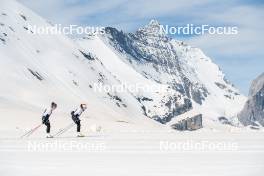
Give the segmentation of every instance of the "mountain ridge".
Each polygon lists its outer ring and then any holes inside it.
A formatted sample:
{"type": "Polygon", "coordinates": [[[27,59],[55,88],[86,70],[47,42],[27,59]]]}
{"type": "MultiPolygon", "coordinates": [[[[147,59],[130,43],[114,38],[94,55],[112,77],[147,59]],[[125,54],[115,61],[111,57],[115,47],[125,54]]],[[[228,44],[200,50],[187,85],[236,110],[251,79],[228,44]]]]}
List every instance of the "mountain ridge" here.
{"type": "MultiPolygon", "coordinates": [[[[156,32],[159,24],[157,21],[151,20],[150,24],[140,28],[134,33],[127,33],[118,30],[112,27],[105,27],[105,34],[100,35],[91,40],[77,40],[83,48],[92,49],[90,50],[98,55],[100,53],[91,43],[96,40],[101,40],[106,45],[111,48],[114,53],[124,62],[146,78],[154,81],[159,84],[164,84],[169,86],[183,97],[188,97],[187,101],[183,104],[191,108],[188,108],[180,113],[181,114],[193,108],[189,105],[191,100],[195,102],[195,104],[202,105],[203,100],[216,89],[220,89],[222,94],[221,98],[224,102],[226,99],[230,99],[228,106],[232,105],[232,99],[234,99],[235,104],[240,103],[240,106],[242,106],[240,101],[244,101],[245,97],[241,96],[237,89],[226,80],[224,75],[221,71],[218,66],[212,63],[211,59],[205,56],[200,49],[190,47],[184,43],[170,38],[165,35],[160,35],[156,32]],[[202,69],[206,69],[207,66],[211,66],[214,77],[207,73],[203,73],[202,69]],[[206,76],[210,78],[208,82],[206,80],[206,76]],[[203,62],[207,62],[210,64],[203,64],[203,62]],[[192,67],[190,65],[192,64],[197,66],[192,67]],[[206,89],[210,88],[211,93],[206,89]],[[151,29],[152,25],[156,29],[151,29]],[[197,55],[202,58],[197,59],[197,55]],[[192,63],[188,61],[192,59],[192,63]],[[195,72],[199,69],[198,73],[195,72]],[[155,31],[154,34],[151,32],[155,31]]],[[[171,120],[170,116],[176,116],[171,114],[177,109],[171,109],[164,114],[158,120],[161,121],[163,117],[169,119],[162,122],[166,123],[171,120]]],[[[235,114],[226,114],[222,112],[218,116],[225,115],[232,116],[235,114]]],[[[154,117],[153,114],[150,113],[150,117],[154,117]]],[[[220,98],[216,95],[216,99],[220,98]]],[[[117,75],[123,73],[119,72],[117,75]]]]}

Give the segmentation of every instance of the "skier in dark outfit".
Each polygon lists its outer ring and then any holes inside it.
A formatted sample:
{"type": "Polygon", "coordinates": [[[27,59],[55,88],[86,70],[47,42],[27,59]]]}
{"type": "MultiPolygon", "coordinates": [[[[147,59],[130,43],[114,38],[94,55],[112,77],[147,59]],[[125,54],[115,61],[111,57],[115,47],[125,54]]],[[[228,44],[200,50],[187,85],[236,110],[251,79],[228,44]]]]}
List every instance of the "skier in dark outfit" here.
{"type": "Polygon", "coordinates": [[[48,138],[52,137],[50,134],[50,125],[49,118],[54,110],[57,108],[57,104],[53,102],[52,101],[51,105],[52,106],[46,109],[45,110],[42,116],[42,123],[46,125],[47,126],[46,130],[47,136],[48,138]]]}
{"type": "Polygon", "coordinates": [[[86,104],[81,104],[80,107],[79,107],[74,111],[71,112],[72,119],[75,123],[77,126],[77,137],[82,137],[85,135],[82,135],[80,131],[81,129],[81,125],[80,121],[81,121],[79,118],[81,115],[87,108],[86,104]]]}

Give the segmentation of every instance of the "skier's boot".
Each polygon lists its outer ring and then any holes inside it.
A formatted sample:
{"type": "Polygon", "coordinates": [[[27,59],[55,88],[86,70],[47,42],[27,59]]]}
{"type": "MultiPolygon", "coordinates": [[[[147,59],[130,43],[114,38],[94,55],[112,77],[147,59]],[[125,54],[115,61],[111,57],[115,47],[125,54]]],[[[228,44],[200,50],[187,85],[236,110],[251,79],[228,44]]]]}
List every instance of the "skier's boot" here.
{"type": "Polygon", "coordinates": [[[85,137],[82,133],[78,132],[77,133],[77,137],[85,137]]]}
{"type": "Polygon", "coordinates": [[[50,134],[46,134],[48,135],[45,137],[49,138],[53,138],[54,137],[50,134]]]}

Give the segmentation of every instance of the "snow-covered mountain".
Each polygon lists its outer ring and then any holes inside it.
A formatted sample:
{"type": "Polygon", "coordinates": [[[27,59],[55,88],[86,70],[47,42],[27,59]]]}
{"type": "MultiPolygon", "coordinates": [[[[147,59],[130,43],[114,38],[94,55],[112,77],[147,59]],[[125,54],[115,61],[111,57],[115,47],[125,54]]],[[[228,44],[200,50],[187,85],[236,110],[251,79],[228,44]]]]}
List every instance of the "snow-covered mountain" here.
{"type": "Polygon", "coordinates": [[[168,37],[163,33],[160,32],[160,24],[153,19],[149,24],[134,33],[125,33],[114,28],[110,27],[105,28],[105,34],[97,35],[86,37],[78,41],[81,47],[88,50],[98,56],[107,69],[123,82],[130,84],[134,84],[138,82],[144,82],[148,84],[168,85],[166,91],[149,93],[150,92],[136,92],[135,95],[143,105],[147,116],[163,123],[167,123],[182,113],[184,117],[194,115],[201,113],[206,117],[214,121],[221,116],[232,117],[243,105],[245,98],[233,85],[226,80],[225,76],[216,64],[199,49],[190,46],[181,41],[174,40],[168,37]],[[127,74],[134,72],[132,76],[127,74]]]}
{"type": "Polygon", "coordinates": [[[149,127],[162,128],[161,124],[156,121],[169,125],[179,118],[183,118],[200,113],[204,115],[205,121],[214,122],[219,116],[232,117],[242,106],[245,99],[226,79],[221,71],[200,49],[189,46],[183,42],[168,38],[165,34],[161,34],[153,30],[160,27],[157,21],[152,21],[146,26],[140,29],[135,33],[126,33],[110,27],[105,28],[105,34],[95,34],[73,41],[63,35],[34,34],[27,26],[34,26],[43,27],[52,26],[49,22],[15,1],[1,0],[0,13],[0,79],[1,83],[0,92],[0,107],[1,113],[6,119],[4,128],[32,126],[32,122],[39,122],[42,111],[52,101],[58,102],[59,107],[54,116],[59,120],[54,120],[54,126],[63,126],[70,120],[69,112],[80,103],[84,102],[88,104],[87,120],[94,123],[100,123],[103,127],[112,129],[117,127],[132,128],[143,128],[149,127]],[[129,89],[125,91],[98,91],[95,87],[99,85],[108,86],[126,85],[131,86],[155,87],[152,91],[144,89],[133,91],[129,89]]]}
{"type": "Polygon", "coordinates": [[[29,127],[41,121],[41,115],[45,108],[50,105],[50,101],[55,101],[59,106],[51,120],[55,127],[64,126],[71,121],[69,113],[81,103],[87,103],[88,109],[84,116],[92,123],[99,123],[105,128],[109,127],[112,128],[119,127],[121,123],[127,128],[130,126],[134,128],[149,126],[161,126],[152,120],[145,118],[142,106],[134,96],[126,92],[94,92],[94,83],[99,83],[103,82],[111,85],[119,84],[119,80],[114,77],[104,66],[98,58],[87,51],[80,48],[71,40],[63,35],[48,35],[34,34],[30,32],[28,26],[33,26],[44,27],[51,26],[51,24],[30,10],[13,0],[1,0],[0,13],[0,79],[1,83],[0,92],[0,104],[1,118],[5,118],[5,123],[1,128],[19,127],[24,128],[29,127]]]}
{"type": "Polygon", "coordinates": [[[239,114],[239,120],[245,125],[250,125],[259,126],[259,124],[263,126],[264,126],[264,73],[263,73],[259,76],[254,80],[253,80],[249,93],[249,97],[243,109],[239,114]]]}

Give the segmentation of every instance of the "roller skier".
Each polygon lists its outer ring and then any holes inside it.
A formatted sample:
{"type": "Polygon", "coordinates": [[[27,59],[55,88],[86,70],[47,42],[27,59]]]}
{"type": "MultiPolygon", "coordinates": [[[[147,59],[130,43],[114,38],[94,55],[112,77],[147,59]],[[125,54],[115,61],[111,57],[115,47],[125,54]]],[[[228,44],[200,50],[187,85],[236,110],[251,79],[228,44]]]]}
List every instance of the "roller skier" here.
{"type": "Polygon", "coordinates": [[[45,137],[50,138],[54,137],[50,134],[50,130],[51,126],[50,123],[49,118],[54,110],[57,108],[57,104],[54,102],[52,102],[50,107],[44,110],[46,111],[43,112],[42,119],[42,124],[46,125],[46,130],[47,136],[45,137]]]}
{"type": "Polygon", "coordinates": [[[80,104],[80,106],[78,108],[71,112],[71,115],[72,119],[77,126],[77,137],[84,137],[84,135],[80,132],[81,130],[81,122],[80,117],[83,112],[87,109],[87,105],[85,104],[80,104]]]}

